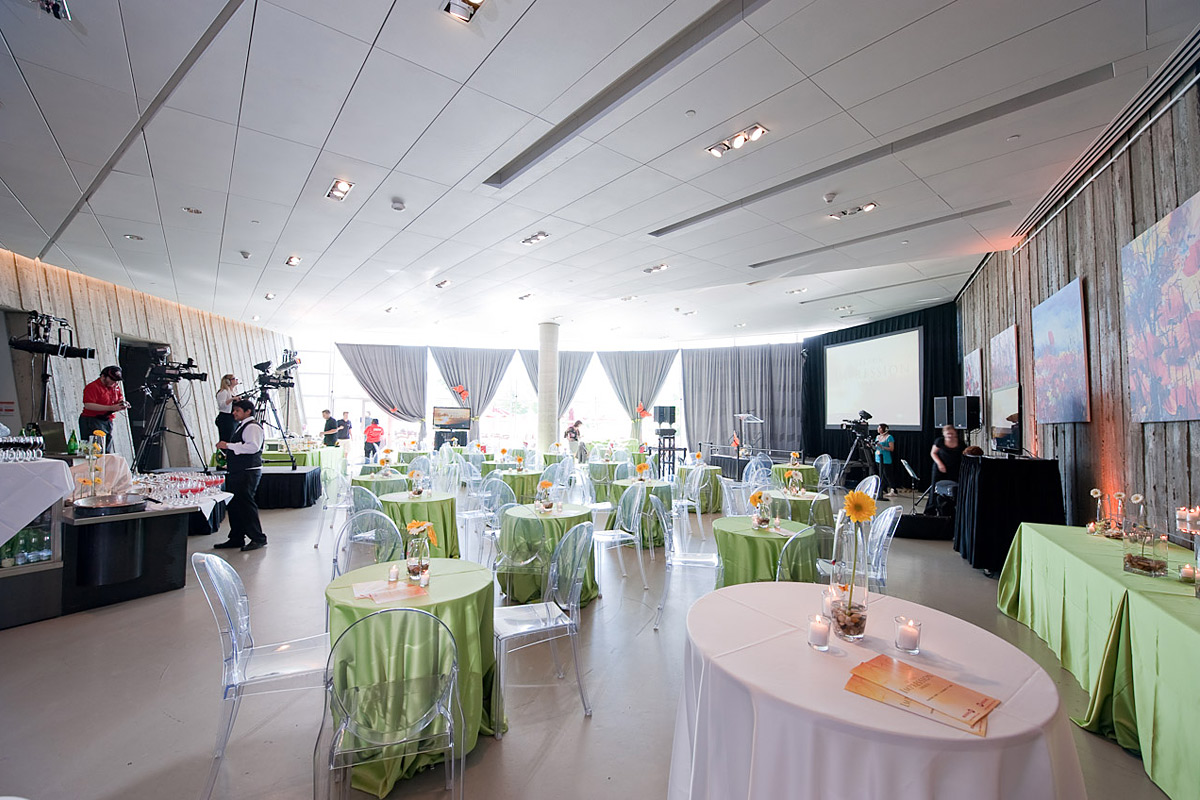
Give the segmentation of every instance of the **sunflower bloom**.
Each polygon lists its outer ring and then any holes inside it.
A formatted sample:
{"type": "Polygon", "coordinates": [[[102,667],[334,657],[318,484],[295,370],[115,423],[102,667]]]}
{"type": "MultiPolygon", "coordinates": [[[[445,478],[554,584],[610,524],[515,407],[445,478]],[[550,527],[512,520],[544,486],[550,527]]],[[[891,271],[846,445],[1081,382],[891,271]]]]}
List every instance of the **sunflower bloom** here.
{"type": "Polygon", "coordinates": [[[762,491],[756,491],[749,497],[749,501],[750,505],[754,506],[758,506],[762,501],[762,491]]]}
{"type": "Polygon", "coordinates": [[[545,490],[551,488],[552,482],[544,480],[539,482],[538,489],[545,490]]]}
{"type": "Polygon", "coordinates": [[[93,436],[98,437],[105,437],[107,434],[103,430],[97,429],[93,431],[93,436]]]}
{"type": "Polygon", "coordinates": [[[853,491],[847,494],[844,503],[844,509],[848,517],[854,522],[859,523],[866,522],[872,519],[875,513],[876,507],[875,501],[865,493],[857,491],[853,491]]]}

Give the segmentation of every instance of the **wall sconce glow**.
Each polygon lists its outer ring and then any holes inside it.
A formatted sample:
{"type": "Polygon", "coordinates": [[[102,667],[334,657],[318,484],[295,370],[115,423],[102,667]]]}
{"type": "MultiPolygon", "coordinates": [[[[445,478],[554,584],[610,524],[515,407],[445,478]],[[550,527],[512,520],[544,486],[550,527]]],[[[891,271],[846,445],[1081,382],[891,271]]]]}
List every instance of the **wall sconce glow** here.
{"type": "Polygon", "coordinates": [[[285,260],[285,264],[292,267],[297,266],[302,260],[299,256],[295,255],[291,255],[285,260]]]}
{"type": "Polygon", "coordinates": [[[343,201],[349,192],[353,188],[354,183],[341,179],[335,179],[331,185],[326,197],[339,201],[343,201]]]}

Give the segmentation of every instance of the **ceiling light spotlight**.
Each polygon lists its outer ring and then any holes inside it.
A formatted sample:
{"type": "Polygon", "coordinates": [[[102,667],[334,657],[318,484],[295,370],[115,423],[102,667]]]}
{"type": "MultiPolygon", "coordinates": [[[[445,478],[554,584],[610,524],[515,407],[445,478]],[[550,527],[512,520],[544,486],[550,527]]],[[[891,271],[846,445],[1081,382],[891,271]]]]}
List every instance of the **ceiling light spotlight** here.
{"type": "Polygon", "coordinates": [[[526,294],[519,296],[517,299],[522,301],[530,298],[533,296],[532,293],[526,293],[526,294]]]}
{"type": "Polygon", "coordinates": [[[757,123],[747,130],[747,136],[751,142],[758,141],[769,130],[757,123]]]}
{"type": "Polygon", "coordinates": [[[902,240],[900,243],[900,244],[905,246],[909,244],[909,240],[902,240]]]}
{"type": "Polygon", "coordinates": [[[272,292],[267,292],[264,296],[266,300],[270,301],[276,298],[276,294],[272,292]]]}
{"type": "Polygon", "coordinates": [[[443,6],[443,10],[456,19],[468,24],[480,5],[482,5],[483,0],[450,0],[443,6]]]}
{"type": "Polygon", "coordinates": [[[823,195],[823,199],[826,204],[831,204],[835,200],[837,196],[837,192],[829,192],[823,195]]]}
{"type": "Polygon", "coordinates": [[[252,321],[258,321],[262,318],[258,314],[252,316],[252,321]]]}
{"type": "Polygon", "coordinates": [[[734,327],[737,328],[742,328],[746,327],[746,323],[742,322],[740,323],[736,323],[734,327]]]}
{"type": "Polygon", "coordinates": [[[638,297],[635,295],[628,295],[620,298],[621,301],[628,302],[635,300],[638,297]]]}
{"type": "Polygon", "coordinates": [[[803,293],[808,291],[807,287],[801,287],[796,289],[788,290],[786,294],[796,294],[803,293]]]}
{"type": "Polygon", "coordinates": [[[660,263],[660,264],[644,268],[642,269],[643,273],[647,274],[651,274],[662,271],[666,270],[670,267],[665,263],[660,263]]]}
{"type": "Polygon", "coordinates": [[[683,317],[684,316],[691,316],[696,314],[697,312],[694,310],[690,310],[688,311],[682,312],[683,317]]]}
{"type": "Polygon", "coordinates": [[[1020,134],[1014,134],[1007,137],[1006,141],[1010,142],[1018,140],[1021,138],[1020,134]]]}
{"type": "Polygon", "coordinates": [[[122,238],[133,241],[143,241],[145,237],[135,234],[125,234],[122,238]]]}
{"type": "Polygon", "coordinates": [[[522,240],[521,243],[527,246],[531,246],[543,240],[550,235],[544,231],[540,231],[522,240]]]}
{"type": "Polygon", "coordinates": [[[285,259],[285,264],[292,267],[296,266],[302,261],[301,257],[295,255],[291,255],[285,259]]]}
{"type": "Polygon", "coordinates": [[[745,132],[740,132],[731,137],[730,146],[734,149],[739,149],[746,144],[749,139],[745,132]]]}
{"type": "Polygon", "coordinates": [[[343,201],[349,192],[353,188],[354,183],[341,179],[335,179],[332,183],[326,197],[339,201],[343,201]]]}
{"type": "Polygon", "coordinates": [[[870,212],[874,210],[878,207],[876,203],[870,202],[860,207],[862,212],[870,212]]]}
{"type": "Polygon", "coordinates": [[[391,207],[394,211],[401,212],[405,211],[406,207],[403,201],[397,198],[393,198],[391,203],[391,207]]]}
{"type": "Polygon", "coordinates": [[[389,306],[384,309],[384,312],[389,314],[393,313],[399,309],[395,306],[389,306]]]}
{"type": "Polygon", "coordinates": [[[715,157],[720,158],[724,153],[730,149],[730,146],[727,142],[723,141],[707,148],[708,152],[715,157]]]}
{"type": "Polygon", "coordinates": [[[707,152],[718,158],[731,149],[740,149],[748,142],[756,142],[769,130],[760,124],[756,123],[746,129],[738,132],[732,136],[707,148],[707,152]]]}
{"type": "Polygon", "coordinates": [[[241,256],[244,260],[248,260],[251,256],[250,251],[241,250],[239,252],[241,256]]]}
{"type": "Polygon", "coordinates": [[[435,282],[435,287],[441,289],[449,287],[452,283],[452,281],[448,279],[445,279],[436,283],[435,282]]]}
{"type": "Polygon", "coordinates": [[[854,307],[850,305],[840,305],[842,306],[833,307],[831,310],[835,312],[843,312],[851,310],[854,307]]]}
{"type": "Polygon", "coordinates": [[[839,214],[829,214],[828,213],[827,218],[837,221],[841,221],[841,215],[839,214]]]}
{"type": "Polygon", "coordinates": [[[199,215],[203,213],[200,209],[192,207],[182,207],[181,211],[182,210],[187,213],[194,215],[199,215]]]}

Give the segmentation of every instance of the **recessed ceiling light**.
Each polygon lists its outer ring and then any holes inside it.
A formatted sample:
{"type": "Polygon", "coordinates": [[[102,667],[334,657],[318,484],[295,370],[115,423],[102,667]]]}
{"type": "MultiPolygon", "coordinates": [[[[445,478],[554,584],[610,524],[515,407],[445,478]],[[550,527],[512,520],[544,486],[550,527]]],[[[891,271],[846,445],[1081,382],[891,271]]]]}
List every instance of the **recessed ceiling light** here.
{"type": "Polygon", "coordinates": [[[452,281],[448,279],[445,279],[436,283],[435,282],[435,287],[441,289],[449,287],[452,283],[452,281]]]}
{"type": "Polygon", "coordinates": [[[269,292],[264,295],[265,299],[269,301],[275,299],[276,295],[276,294],[272,292],[269,292]]]}
{"type": "Polygon", "coordinates": [[[544,231],[540,231],[522,240],[521,243],[527,246],[531,246],[543,240],[550,235],[544,231]]]}
{"type": "Polygon", "coordinates": [[[878,207],[876,203],[870,202],[861,206],[861,211],[866,212],[870,212],[874,210],[878,207]]]}
{"type": "Polygon", "coordinates": [[[330,198],[339,201],[343,201],[349,192],[353,188],[354,183],[341,179],[334,179],[326,196],[330,198]]]}
{"type": "Polygon", "coordinates": [[[899,243],[902,245],[907,245],[909,244],[909,240],[903,240],[899,243]]]}
{"type": "Polygon", "coordinates": [[[526,293],[526,294],[519,296],[517,299],[522,301],[528,299],[533,296],[532,293],[526,293]]]}
{"type": "Polygon", "coordinates": [[[740,149],[749,139],[748,135],[744,132],[740,132],[732,137],[730,141],[730,146],[734,149],[740,149]]]}
{"type": "Polygon", "coordinates": [[[840,306],[834,307],[830,310],[837,312],[842,312],[851,310],[854,307],[851,305],[844,305],[840,306]]]}
{"type": "Polygon", "coordinates": [[[396,306],[389,306],[384,309],[384,312],[389,314],[394,312],[398,310],[396,306]]]}
{"type": "Polygon", "coordinates": [[[135,234],[125,234],[122,238],[133,241],[143,241],[145,237],[135,234]]]}
{"type": "Polygon", "coordinates": [[[748,142],[756,142],[769,130],[760,124],[756,123],[746,129],[738,132],[728,138],[706,148],[707,152],[718,158],[731,149],[740,149],[748,142]]]}
{"type": "Polygon", "coordinates": [[[393,198],[391,203],[391,207],[394,211],[401,212],[405,211],[406,207],[403,201],[397,198],[393,198]]]}
{"type": "Polygon", "coordinates": [[[869,213],[877,208],[878,204],[874,202],[870,202],[853,208],[843,210],[836,213],[827,215],[828,218],[838,220],[861,213],[869,213]]]}
{"type": "Polygon", "coordinates": [[[258,321],[261,319],[260,315],[255,314],[251,317],[252,321],[258,321]]]}
{"type": "Polygon", "coordinates": [[[683,317],[684,316],[691,316],[696,314],[697,312],[694,310],[690,310],[688,311],[682,312],[683,317]]]}
{"type": "Polygon", "coordinates": [[[1018,134],[1014,134],[1007,137],[1006,141],[1012,142],[1020,139],[1022,137],[1018,134]]]}
{"type": "Polygon", "coordinates": [[[802,287],[786,291],[789,294],[796,294],[803,293],[808,291],[808,287],[802,287]]]}
{"type": "Polygon", "coordinates": [[[285,261],[286,266],[296,266],[302,261],[301,257],[294,255],[290,255],[285,261]]]}
{"type": "Polygon", "coordinates": [[[260,221],[256,219],[252,219],[248,221],[252,224],[260,224],[260,221]]]}
{"type": "Polygon", "coordinates": [[[708,152],[715,157],[720,158],[724,153],[730,149],[730,145],[723,141],[707,148],[708,152]]]}
{"type": "Polygon", "coordinates": [[[766,128],[759,124],[756,124],[748,130],[747,134],[750,141],[756,141],[761,138],[764,134],[768,132],[766,128]]]}
{"type": "Polygon", "coordinates": [[[736,323],[734,327],[737,328],[744,328],[747,324],[743,322],[739,323],[736,323]]]}
{"type": "Polygon", "coordinates": [[[643,268],[643,272],[647,274],[652,274],[658,272],[667,270],[670,267],[665,263],[661,263],[650,267],[643,268]]]}
{"type": "Polygon", "coordinates": [[[829,214],[828,213],[827,218],[837,221],[841,221],[841,216],[838,214],[829,214]]]}
{"type": "Polygon", "coordinates": [[[620,297],[621,301],[628,302],[637,299],[637,295],[627,295],[627,296],[620,297]]]}
{"type": "Polygon", "coordinates": [[[182,207],[181,211],[182,210],[187,213],[195,215],[199,215],[203,213],[200,209],[192,207],[182,207]]]}
{"type": "Polygon", "coordinates": [[[693,117],[696,115],[696,111],[693,109],[689,109],[685,111],[685,116],[690,117],[688,118],[693,117]]]}
{"type": "Polygon", "coordinates": [[[483,0],[448,0],[442,9],[456,19],[465,23],[469,23],[480,5],[482,5],[483,0]]]}

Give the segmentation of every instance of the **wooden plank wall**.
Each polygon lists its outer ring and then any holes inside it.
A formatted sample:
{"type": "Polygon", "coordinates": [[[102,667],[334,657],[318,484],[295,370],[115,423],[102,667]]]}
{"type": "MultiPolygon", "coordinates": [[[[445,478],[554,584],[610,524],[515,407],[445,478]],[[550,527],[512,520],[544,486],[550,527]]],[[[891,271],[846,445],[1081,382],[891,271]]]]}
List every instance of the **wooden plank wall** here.
{"type": "MultiPolygon", "coordinates": [[[[964,292],[958,303],[963,354],[981,347],[987,387],[989,338],[1013,323],[1017,325],[1023,421],[1027,448],[1038,456],[1058,458],[1062,469],[1068,522],[1082,525],[1095,515],[1089,489],[1145,493],[1151,521],[1174,530],[1173,508],[1189,503],[1200,503],[1200,453],[1200,421],[1142,424],[1130,419],[1120,262],[1120,249],[1200,190],[1200,87],[1192,88],[1018,252],[995,252],[964,292]],[[1078,276],[1082,278],[1088,343],[1091,423],[1034,425],[1031,309],[1078,276]]],[[[1137,131],[1154,112],[1131,128],[1137,131]]]]}
{"type": "MultiPolygon", "coordinates": [[[[97,377],[102,366],[117,363],[117,337],[170,344],[172,360],[195,359],[200,371],[210,374],[207,383],[182,381],[175,387],[187,424],[206,458],[217,441],[215,395],[221,375],[232,371],[246,389],[254,387],[253,364],[268,360],[277,363],[284,348],[292,348],[292,337],[209,313],[46,264],[0,249],[0,310],[37,311],[65,318],[73,324],[77,344],[97,350],[96,360],[52,359],[51,417],[74,429],[82,406],[82,386],[97,377]]],[[[23,420],[32,418],[28,354],[13,350],[14,368],[23,420]]],[[[168,436],[168,456],[171,465],[198,465],[189,443],[182,437],[168,436]]],[[[274,393],[281,415],[287,413],[282,404],[290,397],[292,428],[300,426],[299,391],[274,393]]],[[[132,461],[133,450],[128,423],[113,426],[117,450],[132,461]]],[[[140,402],[141,376],[126,376],[124,391],[131,402],[140,402]]],[[[177,417],[168,416],[168,428],[181,432],[177,417]]]]}

